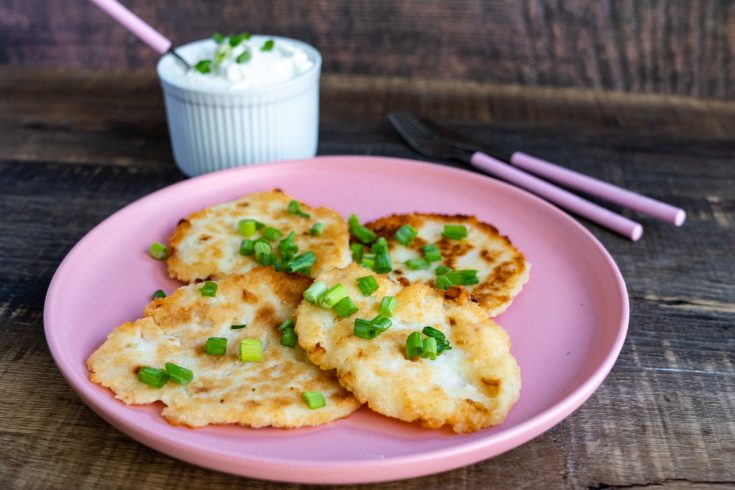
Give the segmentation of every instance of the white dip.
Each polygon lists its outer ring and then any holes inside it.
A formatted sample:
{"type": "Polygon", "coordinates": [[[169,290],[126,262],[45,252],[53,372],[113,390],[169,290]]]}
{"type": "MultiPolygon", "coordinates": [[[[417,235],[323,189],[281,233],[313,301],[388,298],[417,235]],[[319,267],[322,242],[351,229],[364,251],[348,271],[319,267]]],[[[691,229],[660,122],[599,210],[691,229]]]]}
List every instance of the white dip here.
{"type": "Polygon", "coordinates": [[[236,46],[232,46],[227,36],[220,44],[211,39],[204,40],[188,44],[175,50],[193,66],[203,61],[199,70],[193,69],[187,72],[183,66],[170,54],[160,68],[166,79],[178,82],[196,88],[222,89],[236,91],[261,88],[282,83],[299,76],[314,66],[314,60],[310,59],[306,52],[295,44],[281,38],[255,35],[249,39],[240,41],[236,46]],[[208,74],[200,72],[209,68],[208,74]]]}

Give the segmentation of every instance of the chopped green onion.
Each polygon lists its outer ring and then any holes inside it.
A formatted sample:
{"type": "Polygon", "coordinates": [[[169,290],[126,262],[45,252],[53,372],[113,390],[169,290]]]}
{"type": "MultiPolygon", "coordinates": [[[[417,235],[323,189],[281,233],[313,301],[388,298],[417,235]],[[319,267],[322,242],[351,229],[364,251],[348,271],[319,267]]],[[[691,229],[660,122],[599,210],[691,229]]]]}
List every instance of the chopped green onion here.
{"type": "Polygon", "coordinates": [[[435,283],[437,288],[441,290],[446,290],[450,287],[454,285],[450,279],[449,278],[448,279],[446,273],[442,275],[438,276],[435,283]]]}
{"type": "Polygon", "coordinates": [[[259,223],[255,220],[251,219],[244,219],[238,221],[238,231],[240,235],[244,237],[248,237],[253,236],[258,228],[257,224],[259,223]]]}
{"type": "Polygon", "coordinates": [[[292,258],[286,262],[284,269],[287,272],[302,272],[306,270],[311,268],[316,262],[316,256],[313,252],[309,251],[305,253],[292,258]]]}
{"type": "Polygon", "coordinates": [[[166,293],[163,290],[159,289],[154,292],[152,296],[152,299],[158,299],[167,297],[166,293]]]}
{"type": "Polygon", "coordinates": [[[251,60],[252,56],[250,49],[247,49],[244,51],[236,57],[236,61],[238,64],[242,64],[247,62],[251,60]]]}
{"type": "Polygon", "coordinates": [[[218,32],[217,32],[213,34],[213,38],[214,40],[217,44],[221,44],[225,39],[225,36],[218,32]]]}
{"type": "Polygon", "coordinates": [[[377,253],[375,257],[375,264],[374,268],[375,272],[380,273],[387,273],[393,270],[391,258],[387,251],[385,252],[377,253]]]}
{"type": "Polygon", "coordinates": [[[254,246],[255,242],[250,239],[245,239],[241,242],[239,251],[240,255],[247,256],[254,254],[254,246]]]}
{"type": "Polygon", "coordinates": [[[418,233],[416,229],[412,226],[408,224],[405,224],[398,229],[394,235],[396,240],[403,245],[406,246],[410,245],[416,237],[418,233]]]}
{"type": "Polygon", "coordinates": [[[227,44],[220,44],[215,51],[214,60],[215,65],[220,65],[228,58],[229,58],[232,52],[232,48],[227,44]]]}
{"type": "Polygon", "coordinates": [[[353,213],[348,218],[348,228],[352,228],[361,224],[358,215],[353,213]]]}
{"type": "Polygon", "coordinates": [[[231,47],[235,47],[239,45],[242,41],[243,40],[241,36],[239,35],[235,34],[229,36],[228,40],[231,47]]]}
{"type": "Polygon", "coordinates": [[[187,384],[193,380],[193,372],[190,370],[172,363],[166,363],[165,368],[171,380],[177,383],[182,385],[187,384]]]}
{"type": "Polygon", "coordinates": [[[389,251],[388,250],[388,245],[387,241],[384,237],[380,237],[375,241],[371,247],[371,253],[377,254],[389,251]]]}
{"type": "Polygon", "coordinates": [[[406,338],[406,355],[407,359],[411,359],[417,357],[421,355],[423,351],[423,341],[420,332],[413,332],[406,338]]]}
{"type": "Polygon", "coordinates": [[[264,265],[273,265],[275,262],[275,255],[272,251],[272,247],[267,241],[262,239],[255,240],[254,249],[254,253],[255,259],[259,264],[264,265]]]}
{"type": "Polygon", "coordinates": [[[240,357],[243,362],[255,362],[262,361],[263,359],[262,343],[260,339],[244,339],[240,341],[240,357]]]}
{"type": "Polygon", "coordinates": [[[227,342],[227,338],[215,337],[211,337],[207,339],[205,346],[205,353],[209,355],[221,356],[225,354],[226,350],[227,342]]]}
{"type": "Polygon", "coordinates": [[[381,333],[388,329],[392,324],[392,320],[383,314],[379,314],[370,321],[374,328],[377,329],[378,333],[381,333]]]}
{"type": "Polygon", "coordinates": [[[194,67],[197,71],[203,74],[207,74],[212,72],[212,60],[206,59],[204,59],[197,62],[194,67]]]}
{"type": "Polygon", "coordinates": [[[154,388],[159,389],[163,387],[167,382],[169,378],[169,374],[165,370],[148,366],[141,366],[138,371],[138,379],[143,383],[154,388]]]}
{"type": "Polygon", "coordinates": [[[405,265],[412,270],[422,270],[430,268],[430,263],[428,260],[421,258],[408,259],[410,260],[405,261],[405,265]]]}
{"type": "Polygon", "coordinates": [[[358,287],[364,296],[370,296],[371,294],[379,289],[379,284],[374,276],[364,276],[366,277],[361,277],[356,280],[358,287]]]}
{"type": "Polygon", "coordinates": [[[292,327],[282,331],[282,335],[280,343],[287,347],[294,348],[297,343],[297,336],[293,327],[292,327]]]}
{"type": "Polygon", "coordinates": [[[249,40],[252,36],[251,34],[247,32],[243,32],[241,35],[242,39],[245,40],[249,40]]]}
{"type": "Polygon", "coordinates": [[[295,320],[292,318],[290,318],[285,321],[279,326],[279,331],[283,332],[289,329],[294,329],[295,325],[295,320]]]}
{"type": "MultiPolygon", "coordinates": [[[[374,257],[372,258],[364,257],[360,262],[359,266],[369,269],[374,269],[375,263],[374,257]]],[[[364,254],[367,255],[369,254],[364,254]]]]}
{"type": "Polygon", "coordinates": [[[446,277],[451,281],[453,285],[473,285],[479,283],[479,279],[477,276],[478,270],[454,270],[446,273],[446,277]]]}
{"type": "Polygon", "coordinates": [[[397,299],[393,296],[385,296],[381,301],[379,308],[380,314],[387,317],[391,317],[397,305],[397,299]]]}
{"type": "Polygon", "coordinates": [[[310,230],[310,234],[313,236],[320,236],[322,233],[324,229],[324,224],[320,222],[318,222],[313,224],[310,230]]]}
{"type": "Polygon", "coordinates": [[[351,234],[360,241],[365,244],[368,244],[372,242],[376,239],[376,235],[373,231],[366,227],[361,225],[358,225],[351,228],[350,229],[351,234]]]}
{"type": "Polygon", "coordinates": [[[356,318],[354,324],[354,328],[353,332],[355,336],[369,340],[373,339],[380,333],[378,328],[371,322],[367,320],[356,318]]]}
{"type": "Polygon", "coordinates": [[[217,283],[210,281],[206,281],[203,286],[199,290],[201,295],[207,297],[215,297],[217,290],[217,283]]]}
{"type": "Polygon", "coordinates": [[[350,246],[352,254],[352,260],[359,263],[363,258],[364,252],[365,254],[365,249],[364,245],[357,243],[355,243],[350,246]]]}
{"type": "Polygon", "coordinates": [[[424,258],[430,262],[434,262],[441,261],[441,253],[438,247],[434,244],[428,244],[422,247],[422,251],[424,255],[424,258]]]}
{"type": "Polygon", "coordinates": [[[445,350],[451,349],[451,345],[442,332],[430,326],[426,326],[422,331],[424,335],[436,339],[437,347],[437,354],[439,354],[445,350]]]}
{"type": "Polygon", "coordinates": [[[242,329],[247,327],[247,324],[235,324],[231,325],[231,327],[232,330],[237,330],[242,329]]]}
{"type": "Polygon", "coordinates": [[[328,290],[328,286],[324,283],[320,281],[316,281],[302,294],[305,300],[312,304],[317,304],[321,296],[328,290]]]}
{"type": "Polygon", "coordinates": [[[326,309],[330,309],[342,299],[348,296],[348,293],[345,287],[341,284],[337,284],[331,288],[326,291],[319,299],[319,306],[326,309]]]}
{"type": "Polygon", "coordinates": [[[310,218],[311,216],[310,214],[305,212],[301,210],[301,205],[297,200],[293,200],[289,202],[287,210],[289,215],[290,214],[296,215],[305,218],[310,218]]]}
{"type": "Polygon", "coordinates": [[[168,251],[167,246],[159,242],[155,242],[150,245],[149,250],[149,255],[153,258],[157,260],[162,260],[166,259],[168,255],[168,251]]]}
{"type": "Polygon", "coordinates": [[[356,313],[359,309],[352,300],[349,296],[343,298],[338,302],[334,305],[333,309],[338,316],[342,318],[346,318],[356,313]]]}
{"type": "Polygon", "coordinates": [[[261,51],[268,52],[273,50],[275,43],[274,39],[270,39],[266,41],[265,42],[261,47],[261,51]]]}
{"type": "Polygon", "coordinates": [[[444,237],[457,240],[460,240],[467,237],[467,230],[465,226],[461,225],[445,225],[442,234],[444,237]]]}
{"type": "Polygon", "coordinates": [[[287,237],[280,241],[278,247],[281,254],[281,258],[283,261],[287,261],[295,256],[295,255],[298,250],[298,245],[294,242],[295,236],[295,232],[291,231],[287,237]]]}
{"type": "Polygon", "coordinates": [[[310,410],[320,408],[326,406],[326,401],[324,397],[320,392],[316,391],[305,391],[300,394],[302,398],[310,410]]]}
{"type": "Polygon", "coordinates": [[[435,273],[438,276],[445,274],[452,270],[448,267],[443,265],[441,265],[436,268],[435,273]]]}
{"type": "Polygon", "coordinates": [[[273,241],[279,239],[283,236],[283,232],[275,228],[271,227],[265,227],[262,233],[263,238],[269,241],[273,241]]]}
{"type": "Polygon", "coordinates": [[[422,342],[422,351],[421,356],[424,358],[428,358],[432,360],[435,360],[437,356],[437,340],[432,337],[425,337],[422,342]]]}

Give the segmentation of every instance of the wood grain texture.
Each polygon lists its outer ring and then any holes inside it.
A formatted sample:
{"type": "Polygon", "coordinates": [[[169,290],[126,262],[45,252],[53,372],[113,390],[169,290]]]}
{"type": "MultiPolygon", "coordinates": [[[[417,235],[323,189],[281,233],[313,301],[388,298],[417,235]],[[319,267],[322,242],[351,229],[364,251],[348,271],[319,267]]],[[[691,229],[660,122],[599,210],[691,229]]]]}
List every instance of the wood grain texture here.
{"type": "MultiPolygon", "coordinates": [[[[735,274],[735,103],[683,98],[418,80],[331,75],[323,78],[320,154],[383,154],[417,159],[384,120],[387,110],[409,109],[446,122],[452,127],[507,150],[520,149],[683,207],[689,211],[688,221],[681,229],[643,219],[647,233],[635,244],[586,223],[613,255],[627,281],[631,302],[630,331],[620,358],[601,388],[574,414],[535,440],[496,458],[436,476],[359,488],[412,489],[441,488],[732,488],[735,484],[735,371],[734,365],[735,274]]],[[[237,478],[191,466],[152,451],[118,432],[88,409],[63,380],[47,351],[42,328],[42,304],[50,278],[64,255],[89,229],[121,207],[157,189],[182,179],[171,158],[160,89],[150,71],[97,71],[0,67],[0,257],[0,484],[0,488],[313,488],[237,478]]]]}
{"type": "MultiPolygon", "coordinates": [[[[323,0],[304,2],[296,0],[231,0],[156,2],[145,0],[124,0],[123,3],[179,44],[210,36],[214,31],[237,32],[244,30],[289,36],[305,40],[322,51],[325,71],[333,73],[465,80],[491,83],[598,88],[634,92],[677,94],[724,98],[735,98],[735,3],[731,0],[490,0],[380,0],[365,2],[323,0]]],[[[158,56],[86,0],[0,0],[0,63],[88,67],[153,66],[158,56]]]]}

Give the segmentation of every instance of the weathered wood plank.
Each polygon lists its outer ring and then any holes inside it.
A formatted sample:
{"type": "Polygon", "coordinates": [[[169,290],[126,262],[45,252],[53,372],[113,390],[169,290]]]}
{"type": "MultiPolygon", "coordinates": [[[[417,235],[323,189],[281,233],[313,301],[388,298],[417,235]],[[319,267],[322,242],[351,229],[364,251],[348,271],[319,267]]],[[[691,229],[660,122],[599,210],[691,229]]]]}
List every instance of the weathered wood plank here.
{"type": "MultiPolygon", "coordinates": [[[[545,0],[453,1],[383,0],[370,2],[277,0],[242,2],[236,0],[160,2],[126,0],[124,4],[179,43],[210,36],[213,31],[238,32],[245,30],[278,34],[302,39],[317,46],[323,53],[325,71],[336,73],[469,80],[485,82],[580,87],[731,98],[735,96],[735,59],[735,3],[728,0],[711,0],[698,2],[657,0],[638,2],[631,0],[545,0]]],[[[11,0],[0,3],[0,63],[88,67],[153,66],[158,56],[86,1],[46,2],[39,0],[11,0]]]]}
{"type": "MultiPolygon", "coordinates": [[[[481,141],[491,141],[507,150],[521,148],[582,171],[685,207],[690,217],[682,229],[645,220],[646,236],[634,244],[588,224],[615,257],[626,279],[631,299],[630,333],[618,363],[596,394],[571,417],[535,440],[500,457],[440,475],[384,485],[380,488],[634,488],[659,485],[665,488],[726,487],[735,485],[734,371],[735,260],[735,141],[735,104],[691,99],[494,86],[451,82],[331,76],[324,79],[320,152],[391,155],[415,158],[384,120],[386,110],[408,108],[441,120],[481,141]]],[[[184,177],[174,167],[169,150],[160,93],[153,76],[143,71],[111,73],[0,68],[0,225],[0,353],[0,486],[4,488],[160,488],[307,488],[232,477],[181,463],[144,447],[116,431],[86,408],[62,379],[48,353],[42,331],[43,300],[50,278],[63,256],[92,226],[129,202],[184,177]]]]}

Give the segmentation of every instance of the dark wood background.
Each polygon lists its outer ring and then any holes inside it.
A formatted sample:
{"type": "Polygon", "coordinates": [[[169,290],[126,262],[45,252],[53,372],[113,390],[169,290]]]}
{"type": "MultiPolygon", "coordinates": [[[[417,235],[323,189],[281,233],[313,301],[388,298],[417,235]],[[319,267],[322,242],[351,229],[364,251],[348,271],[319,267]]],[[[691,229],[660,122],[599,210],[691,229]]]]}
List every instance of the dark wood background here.
{"type": "MultiPolygon", "coordinates": [[[[727,98],[735,97],[735,2],[730,0],[490,0],[382,0],[366,1],[332,0],[305,1],[291,0],[121,0],[178,44],[209,36],[214,30],[264,32],[300,38],[315,45],[324,54],[325,72],[350,74],[467,80],[493,83],[575,87],[727,98]]],[[[82,67],[153,66],[158,56],[86,0],[0,0],[0,63],[82,67]]]]}

